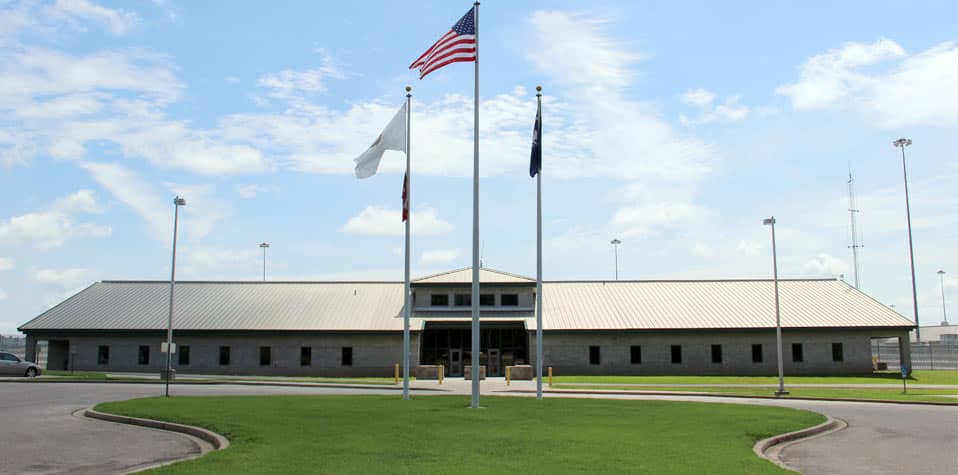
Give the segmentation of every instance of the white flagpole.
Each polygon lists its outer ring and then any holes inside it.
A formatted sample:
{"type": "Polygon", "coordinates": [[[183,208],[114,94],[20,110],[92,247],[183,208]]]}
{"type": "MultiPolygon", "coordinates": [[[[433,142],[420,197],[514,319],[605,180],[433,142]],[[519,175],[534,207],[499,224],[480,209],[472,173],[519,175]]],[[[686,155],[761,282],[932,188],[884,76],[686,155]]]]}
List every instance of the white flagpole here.
{"type": "MultiPolygon", "coordinates": [[[[537,380],[536,389],[537,399],[542,400],[542,370],[543,366],[542,331],[543,333],[542,324],[543,297],[542,288],[542,218],[541,185],[542,170],[540,158],[539,168],[536,175],[537,179],[537,251],[536,308],[536,366],[537,380]]],[[[541,86],[537,86],[537,115],[539,131],[539,138],[542,134],[541,101],[541,86]]],[[[542,143],[540,139],[539,144],[539,152],[541,157],[542,151],[542,143]]]]}
{"type": "Polygon", "coordinates": [[[404,207],[408,212],[405,222],[405,251],[404,284],[404,310],[403,333],[403,400],[409,400],[410,334],[411,297],[410,280],[410,238],[411,204],[410,137],[411,125],[411,87],[406,85],[407,98],[406,109],[407,113],[406,122],[406,139],[405,143],[406,165],[406,172],[404,185],[406,196],[404,207]]]}
{"type": "Polygon", "coordinates": [[[476,55],[474,67],[474,158],[473,203],[473,245],[471,302],[472,306],[472,324],[471,361],[472,393],[471,408],[479,408],[480,400],[480,331],[479,308],[480,293],[479,250],[479,130],[479,39],[478,13],[480,2],[474,2],[474,22],[476,45],[476,55]]]}

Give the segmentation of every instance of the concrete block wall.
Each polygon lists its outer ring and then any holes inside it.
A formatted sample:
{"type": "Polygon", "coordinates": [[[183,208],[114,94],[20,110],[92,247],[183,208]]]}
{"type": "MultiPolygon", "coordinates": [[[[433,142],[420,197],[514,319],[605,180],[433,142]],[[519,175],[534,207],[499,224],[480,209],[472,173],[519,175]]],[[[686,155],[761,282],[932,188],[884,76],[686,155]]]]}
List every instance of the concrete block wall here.
{"type": "MultiPolygon", "coordinates": [[[[179,373],[206,374],[283,376],[355,376],[388,377],[393,375],[395,363],[401,364],[402,335],[380,333],[370,334],[348,333],[304,334],[237,334],[222,333],[213,335],[187,334],[173,336],[178,350],[185,346],[190,346],[190,360],[188,365],[178,365],[178,355],[174,353],[173,366],[179,373]],[[312,357],[311,366],[300,366],[300,347],[311,347],[312,357]],[[260,365],[259,348],[264,346],[272,348],[270,365],[260,365]],[[230,346],[230,364],[219,365],[219,350],[221,346],[230,346]],[[352,366],[342,366],[342,347],[352,347],[352,366]]],[[[56,335],[55,340],[68,340],[70,351],[74,353],[74,368],[81,371],[158,372],[166,367],[166,354],[160,352],[160,345],[165,339],[165,333],[142,333],[135,335],[130,334],[100,335],[56,335]],[[109,363],[105,365],[97,364],[98,349],[100,345],[109,346],[109,363]],[[149,365],[138,364],[138,352],[141,345],[150,346],[149,365]]],[[[418,331],[411,334],[411,360],[414,365],[418,358],[418,331]]]]}
{"type": "MultiPolygon", "coordinates": [[[[580,332],[558,333],[545,331],[543,338],[543,367],[552,366],[556,375],[771,375],[778,374],[775,332],[685,332],[663,333],[637,332],[580,332]],[[711,345],[722,345],[722,363],[713,363],[711,357],[711,345]],[[763,360],[759,363],[752,362],[752,344],[762,344],[763,360]],[[674,364],[671,360],[671,345],[681,345],[682,363],[674,364]],[[600,364],[590,364],[589,346],[600,346],[600,364]],[[631,349],[633,345],[641,346],[641,364],[631,364],[631,349]]],[[[785,374],[845,374],[868,373],[872,371],[870,334],[863,331],[845,330],[823,331],[792,331],[783,332],[783,358],[785,374]],[[803,362],[792,362],[791,343],[802,343],[804,356],[803,362]],[[832,361],[832,343],[842,343],[843,362],[832,361]]],[[[535,357],[535,334],[530,332],[530,356],[535,357]]]]}

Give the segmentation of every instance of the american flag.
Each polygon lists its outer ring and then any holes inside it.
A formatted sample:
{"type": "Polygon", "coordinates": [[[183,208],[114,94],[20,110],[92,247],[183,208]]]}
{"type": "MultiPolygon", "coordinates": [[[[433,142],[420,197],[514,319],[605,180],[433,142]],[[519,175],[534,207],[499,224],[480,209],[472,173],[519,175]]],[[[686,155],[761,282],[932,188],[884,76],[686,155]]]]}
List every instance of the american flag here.
{"type": "Polygon", "coordinates": [[[420,69],[420,80],[433,71],[455,62],[472,62],[476,60],[477,54],[476,50],[475,7],[473,7],[445,34],[433,45],[410,65],[409,69],[420,69]]]}

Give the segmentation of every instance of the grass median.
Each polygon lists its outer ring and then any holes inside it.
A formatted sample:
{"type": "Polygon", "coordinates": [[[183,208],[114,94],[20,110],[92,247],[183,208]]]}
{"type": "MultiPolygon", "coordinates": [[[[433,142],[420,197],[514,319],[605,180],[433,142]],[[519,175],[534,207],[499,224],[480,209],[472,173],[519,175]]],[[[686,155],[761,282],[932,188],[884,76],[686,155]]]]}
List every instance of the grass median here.
{"type": "Polygon", "coordinates": [[[156,469],[157,473],[307,472],[312,473],[637,473],[788,473],[773,464],[755,456],[750,447],[759,439],[821,423],[825,417],[811,412],[775,407],[659,401],[633,401],[559,398],[538,401],[528,398],[484,397],[482,409],[468,409],[468,396],[424,396],[408,401],[386,396],[238,396],[153,398],[101,404],[96,409],[107,412],[201,426],[229,437],[232,446],[198,459],[156,469]]]}

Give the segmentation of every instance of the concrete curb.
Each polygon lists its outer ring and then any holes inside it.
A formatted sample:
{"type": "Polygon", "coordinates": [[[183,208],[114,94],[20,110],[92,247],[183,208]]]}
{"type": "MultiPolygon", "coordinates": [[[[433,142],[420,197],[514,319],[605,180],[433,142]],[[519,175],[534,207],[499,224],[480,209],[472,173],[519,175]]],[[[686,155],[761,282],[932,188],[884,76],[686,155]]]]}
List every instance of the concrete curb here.
{"type": "MultiPolygon", "coordinates": [[[[543,390],[544,393],[560,394],[627,395],[673,396],[704,397],[750,399],[775,400],[853,402],[910,405],[923,405],[957,407],[957,403],[926,401],[910,401],[866,399],[799,397],[791,396],[787,397],[744,395],[734,395],[700,392],[625,391],[605,390],[552,390],[543,390]]],[[[535,393],[535,390],[508,390],[503,392],[535,393]]]]}
{"type": "MultiPolygon", "coordinates": [[[[206,442],[212,446],[214,450],[222,450],[228,448],[230,444],[228,439],[220,434],[198,427],[168,422],[110,414],[97,411],[91,407],[85,410],[82,414],[86,417],[117,423],[139,426],[181,433],[195,437],[206,442]]],[[[206,452],[201,453],[203,456],[206,452]]]]}
{"type": "Polygon", "coordinates": [[[768,460],[785,469],[793,471],[798,471],[783,462],[779,457],[781,450],[790,445],[835,432],[839,431],[847,427],[847,423],[841,419],[837,419],[827,416],[828,418],[824,423],[811,427],[791,432],[770,437],[756,442],[753,446],[753,452],[758,456],[768,460]]]}

